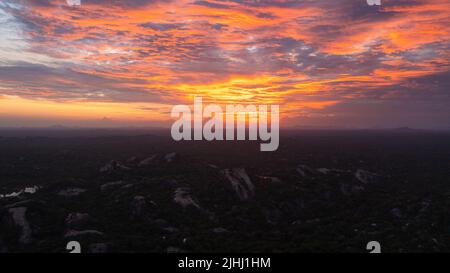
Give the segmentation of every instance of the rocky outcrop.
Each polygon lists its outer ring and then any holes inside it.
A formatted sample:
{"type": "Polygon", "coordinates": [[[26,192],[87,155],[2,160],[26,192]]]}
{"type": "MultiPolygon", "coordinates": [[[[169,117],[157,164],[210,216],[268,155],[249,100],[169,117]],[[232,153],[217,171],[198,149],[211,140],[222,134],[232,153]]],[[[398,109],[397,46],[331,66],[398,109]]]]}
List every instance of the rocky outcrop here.
{"type": "Polygon", "coordinates": [[[147,166],[151,164],[156,157],[156,155],[153,155],[149,157],[144,159],[145,160],[140,161],[138,165],[140,167],[147,166]]]}
{"type": "Polygon", "coordinates": [[[33,186],[31,187],[26,187],[23,189],[19,190],[19,191],[6,194],[0,194],[0,199],[5,198],[19,197],[20,196],[25,193],[26,194],[33,194],[37,192],[40,188],[39,186],[33,186]]]}
{"type": "Polygon", "coordinates": [[[100,172],[103,173],[108,173],[119,170],[130,170],[130,168],[124,165],[118,161],[114,160],[111,161],[102,167],[100,168],[100,172]]]}
{"type": "Polygon", "coordinates": [[[108,244],[104,243],[96,243],[94,244],[90,244],[88,250],[89,248],[89,253],[93,253],[98,254],[103,253],[107,253],[109,248],[108,249],[108,244]]]}
{"type": "Polygon", "coordinates": [[[297,165],[296,171],[304,178],[310,177],[317,174],[317,171],[313,169],[306,165],[299,165],[298,167],[297,165]]]}
{"type": "Polygon", "coordinates": [[[168,163],[173,162],[177,155],[174,151],[173,153],[166,154],[164,158],[166,161],[168,163]]]}
{"type": "Polygon", "coordinates": [[[283,182],[277,177],[265,176],[258,176],[258,178],[265,182],[274,183],[279,183],[283,182]]]}
{"type": "Polygon", "coordinates": [[[143,196],[135,196],[132,201],[130,206],[131,208],[131,217],[134,219],[142,218],[148,208],[148,205],[145,197],[143,196]]]}
{"type": "Polygon", "coordinates": [[[186,251],[180,248],[176,247],[168,247],[166,250],[167,253],[185,253],[186,251]]]}
{"type": "Polygon", "coordinates": [[[174,202],[178,204],[184,208],[191,206],[201,209],[201,208],[198,203],[194,200],[190,193],[190,189],[188,188],[177,188],[174,193],[174,197],[173,198],[174,202]]]}
{"type": "Polygon", "coordinates": [[[229,231],[227,229],[220,227],[212,229],[212,232],[218,234],[228,233],[229,231]]]}
{"type": "Polygon", "coordinates": [[[66,227],[70,228],[71,229],[80,229],[85,227],[91,220],[91,218],[89,214],[85,213],[70,213],[67,217],[65,221],[66,227]]]}
{"type": "Polygon", "coordinates": [[[391,210],[390,213],[393,217],[398,219],[401,218],[402,218],[402,212],[399,208],[395,208],[391,210]]]}
{"type": "Polygon", "coordinates": [[[87,191],[86,189],[78,188],[69,188],[62,190],[57,193],[58,195],[66,197],[72,197],[77,196],[87,191]]]}
{"type": "Polygon", "coordinates": [[[364,186],[360,185],[353,185],[345,184],[341,184],[340,187],[340,191],[343,195],[347,196],[355,194],[358,194],[364,191],[365,190],[364,186]]]}
{"type": "Polygon", "coordinates": [[[234,169],[226,169],[222,171],[222,172],[230,183],[232,187],[241,201],[247,200],[254,196],[255,192],[255,187],[245,170],[246,169],[240,168],[234,169]]]}
{"type": "Polygon", "coordinates": [[[30,223],[28,222],[26,217],[27,209],[26,207],[17,207],[15,208],[10,208],[8,211],[11,217],[11,218],[13,225],[20,229],[19,243],[24,244],[28,244],[32,242],[32,231],[30,223]]]}
{"type": "Polygon", "coordinates": [[[378,175],[374,173],[360,169],[358,169],[355,173],[355,178],[360,182],[364,184],[368,184],[376,182],[378,175]]]}
{"type": "Polygon", "coordinates": [[[69,230],[65,233],[64,237],[66,238],[82,236],[90,235],[98,236],[102,236],[105,234],[101,232],[96,230],[81,230],[83,231],[75,230],[69,230]]]}

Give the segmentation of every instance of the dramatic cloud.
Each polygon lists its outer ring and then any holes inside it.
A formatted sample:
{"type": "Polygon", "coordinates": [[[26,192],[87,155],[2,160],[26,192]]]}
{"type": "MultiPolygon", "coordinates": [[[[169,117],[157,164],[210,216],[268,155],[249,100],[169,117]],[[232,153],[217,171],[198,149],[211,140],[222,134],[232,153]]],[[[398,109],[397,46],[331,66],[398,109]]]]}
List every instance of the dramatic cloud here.
{"type": "Polygon", "coordinates": [[[217,103],[276,103],[281,105],[282,119],[285,125],[299,125],[361,127],[411,126],[448,128],[450,119],[449,71],[450,47],[450,2],[446,0],[382,0],[382,6],[369,6],[366,0],[222,0],[195,1],[191,0],[81,0],[81,6],[69,6],[66,0],[5,0],[0,3],[0,105],[0,116],[8,116],[9,125],[17,115],[22,121],[24,113],[15,113],[13,107],[5,108],[15,102],[30,106],[26,114],[32,117],[39,107],[31,105],[41,104],[66,106],[69,112],[75,102],[77,108],[90,107],[83,119],[101,119],[106,116],[113,116],[117,119],[120,112],[124,120],[165,120],[164,114],[174,104],[192,102],[193,95],[202,95],[207,100],[217,103]]]}

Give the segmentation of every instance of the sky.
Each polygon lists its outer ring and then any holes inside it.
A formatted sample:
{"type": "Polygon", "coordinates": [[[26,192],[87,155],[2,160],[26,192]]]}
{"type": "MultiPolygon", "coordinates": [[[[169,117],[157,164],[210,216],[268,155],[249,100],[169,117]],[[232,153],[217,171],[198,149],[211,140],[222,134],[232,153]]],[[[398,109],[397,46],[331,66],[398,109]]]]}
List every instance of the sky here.
{"type": "Polygon", "coordinates": [[[280,104],[281,127],[384,128],[402,127],[450,129],[450,0],[381,0],[381,6],[369,6],[366,0],[166,0],[81,0],[81,6],[69,5],[67,0],[1,0],[0,5],[0,127],[33,127],[57,125],[85,127],[165,126],[171,123],[170,111],[173,106],[180,104],[192,105],[194,96],[203,96],[204,103],[229,104],[280,104]]]}

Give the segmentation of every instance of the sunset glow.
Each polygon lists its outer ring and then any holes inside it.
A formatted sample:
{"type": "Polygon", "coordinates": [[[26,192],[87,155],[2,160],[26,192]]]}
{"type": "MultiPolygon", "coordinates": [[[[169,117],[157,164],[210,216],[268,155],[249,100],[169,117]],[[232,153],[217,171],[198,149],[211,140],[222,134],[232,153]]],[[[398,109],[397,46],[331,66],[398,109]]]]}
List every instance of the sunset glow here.
{"type": "Polygon", "coordinates": [[[148,0],[81,0],[81,6],[69,6],[65,0],[8,0],[0,2],[0,126],[47,126],[57,124],[83,126],[157,126],[169,124],[171,107],[178,104],[191,104],[193,96],[202,96],[206,102],[221,104],[233,103],[280,104],[282,126],[322,126],[381,127],[404,126],[447,128],[450,115],[449,75],[450,43],[450,4],[449,0],[383,1],[381,6],[368,6],[366,0],[316,1],[249,0],[207,1],[179,0],[170,1],[148,0]]]}

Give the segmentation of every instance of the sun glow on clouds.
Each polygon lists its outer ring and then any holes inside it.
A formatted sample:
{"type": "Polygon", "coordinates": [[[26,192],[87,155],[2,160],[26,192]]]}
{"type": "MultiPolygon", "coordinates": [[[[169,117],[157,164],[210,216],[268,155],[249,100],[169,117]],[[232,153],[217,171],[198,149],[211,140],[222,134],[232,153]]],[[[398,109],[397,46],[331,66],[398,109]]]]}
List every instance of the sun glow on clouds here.
{"type": "Polygon", "coordinates": [[[345,117],[357,126],[365,125],[366,113],[359,107],[369,102],[384,106],[384,112],[390,112],[393,121],[400,113],[391,105],[395,100],[413,108],[426,98],[432,120],[439,120],[438,116],[432,114],[433,105],[450,104],[450,99],[447,91],[449,70],[450,4],[445,0],[383,1],[382,7],[369,7],[365,1],[343,0],[338,2],[325,0],[309,1],[246,1],[136,0],[124,1],[86,0],[79,6],[68,6],[65,0],[8,0],[0,3],[0,94],[4,95],[0,103],[0,114],[11,118],[29,116],[48,118],[56,115],[78,120],[97,119],[107,116],[115,120],[145,120],[150,122],[167,120],[169,108],[179,103],[191,104],[193,96],[203,96],[206,102],[221,104],[233,103],[280,104],[281,115],[292,124],[332,124],[345,122],[345,117]]]}

